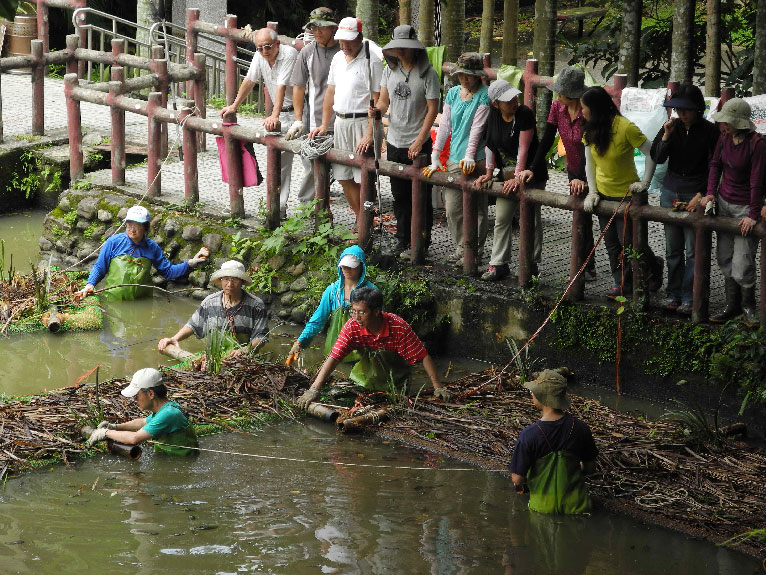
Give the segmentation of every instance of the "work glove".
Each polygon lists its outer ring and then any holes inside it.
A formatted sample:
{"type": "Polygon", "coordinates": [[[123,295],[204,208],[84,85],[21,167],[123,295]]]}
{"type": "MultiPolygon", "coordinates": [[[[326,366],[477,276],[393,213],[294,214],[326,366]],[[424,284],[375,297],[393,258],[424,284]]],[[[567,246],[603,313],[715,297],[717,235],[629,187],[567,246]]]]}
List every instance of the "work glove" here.
{"type": "Polygon", "coordinates": [[[305,132],[305,128],[303,122],[299,120],[295,120],[291,126],[288,130],[285,135],[285,140],[291,140],[295,138],[299,137],[305,132]]]}
{"type": "Polygon", "coordinates": [[[441,399],[445,402],[452,402],[455,397],[455,393],[451,391],[445,387],[434,388],[434,398],[441,399]]]}
{"type": "Polygon", "coordinates": [[[467,156],[459,162],[459,166],[464,174],[467,175],[472,174],[476,166],[476,161],[472,158],[467,156]]]}
{"type": "Polygon", "coordinates": [[[106,434],[109,429],[103,428],[96,428],[91,434],[86,443],[91,446],[100,441],[104,441],[106,438],[106,434]]]}
{"type": "Polygon", "coordinates": [[[209,251],[207,247],[202,247],[193,258],[188,261],[189,266],[193,269],[201,265],[206,262],[209,255],[209,251]]]}
{"type": "Polygon", "coordinates": [[[422,172],[424,176],[429,177],[436,171],[444,171],[445,169],[440,159],[441,150],[433,150],[431,156],[431,164],[428,166],[423,168],[422,172]]]}
{"type": "Polygon", "coordinates": [[[285,364],[289,366],[290,365],[299,358],[302,350],[300,342],[296,340],[296,341],[291,348],[286,361],[285,364]]]}
{"type": "Polygon", "coordinates": [[[74,297],[75,301],[81,301],[86,297],[94,292],[94,286],[91,284],[87,284],[82,290],[75,292],[74,297]]]}
{"type": "Polygon", "coordinates": [[[302,409],[307,409],[310,404],[318,399],[320,395],[320,390],[313,387],[309,387],[309,388],[296,402],[298,407],[302,409]]]}
{"type": "Polygon", "coordinates": [[[102,421],[98,424],[97,429],[99,429],[116,430],[117,428],[116,424],[110,423],[107,421],[102,421]]]}
{"type": "Polygon", "coordinates": [[[647,191],[649,187],[649,182],[640,181],[629,184],[629,190],[631,194],[639,193],[647,191]]]}
{"type": "Polygon", "coordinates": [[[585,212],[592,213],[595,208],[598,204],[600,200],[600,197],[597,192],[596,192],[590,190],[583,203],[583,208],[585,212]]]}

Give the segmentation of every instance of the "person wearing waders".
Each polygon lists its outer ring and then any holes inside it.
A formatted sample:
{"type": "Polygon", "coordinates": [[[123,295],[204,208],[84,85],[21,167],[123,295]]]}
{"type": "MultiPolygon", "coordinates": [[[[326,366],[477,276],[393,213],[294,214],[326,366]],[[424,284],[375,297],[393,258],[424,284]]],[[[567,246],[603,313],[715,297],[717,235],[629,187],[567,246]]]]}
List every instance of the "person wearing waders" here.
{"type": "MultiPolygon", "coordinates": [[[[319,305],[292,347],[289,356],[291,360],[298,359],[302,350],[309,345],[313,339],[324,327],[328,325],[325,343],[325,355],[330,353],[341,329],[351,316],[351,298],[355,290],[361,287],[378,288],[366,278],[367,271],[364,250],[354,244],[343,251],[338,261],[338,280],[329,285],[323,292],[319,305]]],[[[350,352],[343,361],[347,363],[354,363],[360,359],[357,352],[350,352]]]]}
{"type": "Polygon", "coordinates": [[[202,247],[192,259],[178,264],[171,264],[165,256],[157,243],[147,237],[151,215],[145,207],[135,205],[128,209],[124,222],[125,232],[111,235],[102,246],[97,259],[91,270],[86,286],[75,294],[75,298],[79,300],[94,292],[94,287],[101,279],[105,278],[106,287],[128,284],[142,284],[140,285],[127,285],[105,291],[104,295],[114,301],[135,299],[149,296],[151,292],[152,267],[156,268],[161,275],[170,281],[187,275],[190,270],[204,263],[209,255],[209,249],[202,247]]]}
{"type": "Polygon", "coordinates": [[[148,416],[117,424],[102,421],[86,441],[90,445],[109,439],[129,445],[136,445],[149,440],[158,441],[154,445],[155,451],[176,455],[198,455],[198,444],[196,434],[178,403],[167,398],[167,389],[158,370],[151,368],[143,368],[134,373],[129,385],[120,392],[124,397],[135,397],[136,402],[142,410],[151,412],[148,416]]]}
{"type": "Polygon", "coordinates": [[[382,311],[382,294],[378,289],[362,287],[355,290],[351,296],[352,316],[342,328],[332,349],[311,386],[297,401],[297,405],[304,409],[319,398],[321,386],[333,372],[338,364],[352,351],[359,351],[360,358],[349,376],[352,381],[371,391],[390,391],[391,385],[400,386],[409,378],[412,365],[421,360],[433,386],[435,397],[448,401],[453,400],[453,393],[441,384],[434,362],[423,344],[406,321],[394,314],[382,311]]]}
{"type": "MultiPolygon", "coordinates": [[[[291,140],[299,137],[307,131],[313,130],[322,123],[323,104],[330,65],[333,58],[340,50],[340,44],[334,37],[338,25],[334,9],[319,6],[310,13],[308,22],[303,29],[315,38],[299,52],[290,80],[295,119],[285,135],[285,140],[291,140]]],[[[304,177],[297,197],[301,203],[310,203],[315,197],[313,160],[302,157],[304,177]]]]}
{"type": "Polygon", "coordinates": [[[565,411],[570,408],[566,379],[556,371],[546,370],[538,374],[536,380],[522,384],[532,393],[532,402],[542,413],[540,420],[522,430],[515,446],[509,467],[517,492],[521,493],[526,482],[530,492],[529,508],[540,513],[556,513],[573,514],[590,513],[591,501],[584,482],[584,476],[595,471],[595,462],[598,452],[590,430],[586,424],[565,411]]]}

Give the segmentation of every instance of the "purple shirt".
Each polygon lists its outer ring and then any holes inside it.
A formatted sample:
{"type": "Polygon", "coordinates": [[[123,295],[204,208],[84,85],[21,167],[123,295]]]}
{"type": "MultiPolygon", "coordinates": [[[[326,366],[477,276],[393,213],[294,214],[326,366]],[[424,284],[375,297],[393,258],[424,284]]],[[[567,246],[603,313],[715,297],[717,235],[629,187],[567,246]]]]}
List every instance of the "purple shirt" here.
{"type": "Polygon", "coordinates": [[[583,160],[584,156],[584,145],[582,141],[584,120],[581,109],[573,121],[570,117],[569,112],[567,107],[557,100],[552,103],[546,123],[552,124],[557,126],[560,137],[566,152],[566,162],[567,170],[574,174],[578,174],[582,173],[583,160]]]}
{"type": "Polygon", "coordinates": [[[710,164],[707,195],[713,195],[720,194],[723,199],[730,203],[738,205],[749,205],[749,218],[758,221],[762,205],[764,170],[766,166],[766,141],[754,133],[736,146],[731,135],[721,134],[710,164]],[[755,142],[750,142],[751,138],[756,138],[755,142]]]}

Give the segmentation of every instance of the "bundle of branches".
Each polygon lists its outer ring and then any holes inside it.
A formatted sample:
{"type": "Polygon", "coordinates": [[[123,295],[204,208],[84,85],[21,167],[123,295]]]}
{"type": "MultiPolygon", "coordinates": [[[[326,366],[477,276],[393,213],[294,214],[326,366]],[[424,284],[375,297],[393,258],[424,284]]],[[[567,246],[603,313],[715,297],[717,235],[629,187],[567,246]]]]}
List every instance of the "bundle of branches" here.
{"type": "MultiPolygon", "coordinates": [[[[702,440],[671,420],[648,421],[635,415],[617,412],[592,399],[570,395],[573,413],[590,426],[599,451],[596,473],[588,478],[590,492],[603,505],[653,523],[666,526],[720,543],[746,531],[766,528],[766,454],[744,443],[731,441],[715,433],[702,440]]],[[[519,432],[539,418],[539,411],[532,405],[528,391],[519,385],[516,377],[490,370],[467,376],[451,384],[450,388],[459,392],[479,391],[470,395],[464,404],[448,405],[419,401],[410,405],[392,408],[392,418],[373,429],[378,436],[505,473],[519,432]]],[[[764,550],[756,539],[747,539],[737,547],[756,555],[764,550]]]]}
{"type": "MultiPolygon", "coordinates": [[[[128,382],[123,379],[114,379],[97,385],[84,384],[52,391],[42,395],[8,401],[0,404],[0,481],[7,474],[34,467],[41,461],[60,459],[66,464],[88,451],[80,435],[80,429],[86,425],[94,426],[103,419],[113,422],[121,422],[145,416],[133,399],[123,397],[120,392],[128,382]]],[[[296,386],[306,387],[308,380],[298,372],[283,365],[260,363],[237,362],[229,365],[223,373],[215,376],[203,373],[166,370],[163,379],[169,391],[169,397],[180,405],[193,424],[213,424],[229,430],[249,425],[253,419],[266,414],[289,415],[289,410],[282,409],[288,399],[294,395],[296,386]]]]}

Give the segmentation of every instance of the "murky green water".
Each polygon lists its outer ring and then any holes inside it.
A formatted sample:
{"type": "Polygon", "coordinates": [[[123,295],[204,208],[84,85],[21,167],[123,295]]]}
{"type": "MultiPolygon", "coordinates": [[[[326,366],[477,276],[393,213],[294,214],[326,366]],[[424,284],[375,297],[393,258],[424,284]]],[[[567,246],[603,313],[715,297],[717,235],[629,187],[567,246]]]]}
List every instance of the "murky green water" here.
{"type": "MultiPolygon", "coordinates": [[[[312,573],[483,574],[487,573],[544,574],[759,574],[758,561],[658,528],[644,526],[626,518],[600,512],[589,518],[546,517],[528,512],[525,497],[516,496],[508,479],[482,470],[454,471],[464,465],[365,438],[341,436],[329,425],[307,420],[304,424],[285,422],[269,426],[254,434],[225,434],[201,439],[202,454],[192,461],[154,455],[149,447],[137,463],[103,455],[68,468],[56,466],[9,480],[0,493],[0,574],[155,574],[312,573]],[[370,467],[340,467],[344,462],[374,465],[370,467]]],[[[193,300],[156,298],[150,301],[124,302],[106,308],[107,327],[102,333],[58,334],[43,332],[0,340],[0,350],[6,366],[0,392],[23,395],[69,384],[100,362],[102,378],[127,375],[144,366],[173,363],[156,352],[156,340],[177,330],[197,306],[193,300]]],[[[27,256],[34,262],[40,224],[26,226],[27,220],[0,219],[0,236],[29,246],[27,256]]],[[[266,352],[284,358],[298,328],[277,325],[266,352]]],[[[187,339],[189,350],[201,350],[202,342],[187,339]]],[[[306,356],[310,364],[321,360],[317,352],[306,356]]],[[[452,373],[471,367],[457,362],[452,373]]]]}

